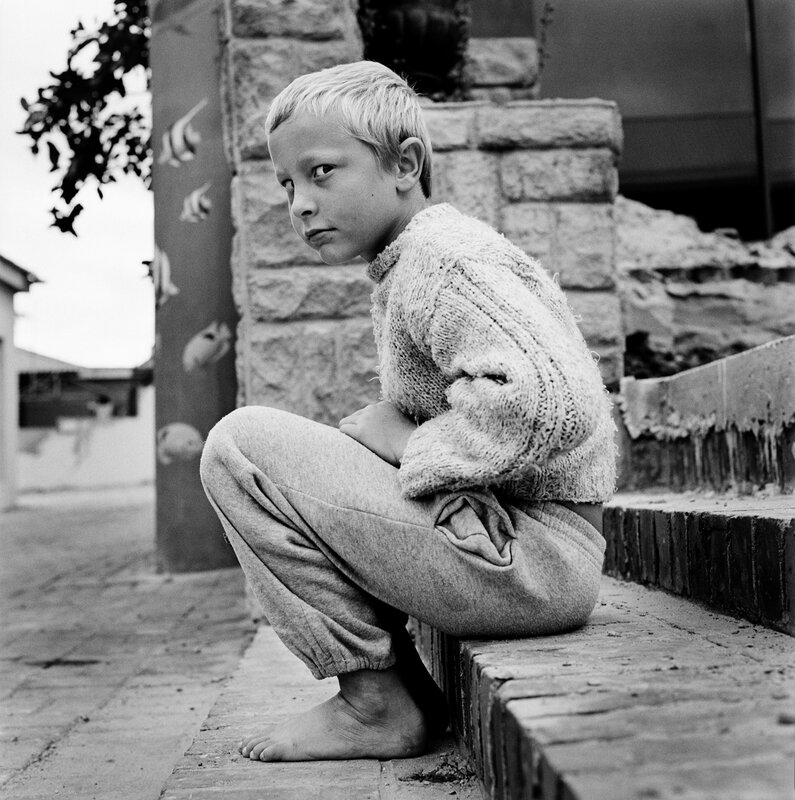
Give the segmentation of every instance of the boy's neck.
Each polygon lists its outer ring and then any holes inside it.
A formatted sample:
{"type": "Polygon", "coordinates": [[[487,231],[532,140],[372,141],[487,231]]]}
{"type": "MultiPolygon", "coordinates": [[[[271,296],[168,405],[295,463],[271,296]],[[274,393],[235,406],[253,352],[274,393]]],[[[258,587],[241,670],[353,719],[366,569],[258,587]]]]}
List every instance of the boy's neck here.
{"type": "Polygon", "coordinates": [[[416,215],[430,205],[430,201],[421,193],[406,199],[405,212],[402,216],[399,223],[395,227],[395,233],[390,242],[390,244],[398,237],[416,215]]]}

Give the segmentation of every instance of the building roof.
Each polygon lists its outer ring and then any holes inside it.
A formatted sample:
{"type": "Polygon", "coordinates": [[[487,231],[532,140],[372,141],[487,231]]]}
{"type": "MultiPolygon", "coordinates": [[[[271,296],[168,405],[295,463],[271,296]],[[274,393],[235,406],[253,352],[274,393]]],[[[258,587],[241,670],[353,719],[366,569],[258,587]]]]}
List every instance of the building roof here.
{"type": "Polygon", "coordinates": [[[0,285],[9,288],[12,292],[23,291],[27,291],[32,284],[36,282],[40,282],[40,279],[34,274],[16,264],[9,259],[0,254],[0,285]]]}
{"type": "Polygon", "coordinates": [[[15,348],[15,366],[18,374],[44,373],[76,373],[79,378],[86,380],[108,380],[151,379],[152,367],[151,361],[140,367],[99,368],[85,367],[19,348],[15,348]]]}
{"type": "Polygon", "coordinates": [[[17,373],[60,372],[78,372],[83,370],[83,367],[67,362],[23,349],[17,347],[15,350],[15,361],[17,373]]]}

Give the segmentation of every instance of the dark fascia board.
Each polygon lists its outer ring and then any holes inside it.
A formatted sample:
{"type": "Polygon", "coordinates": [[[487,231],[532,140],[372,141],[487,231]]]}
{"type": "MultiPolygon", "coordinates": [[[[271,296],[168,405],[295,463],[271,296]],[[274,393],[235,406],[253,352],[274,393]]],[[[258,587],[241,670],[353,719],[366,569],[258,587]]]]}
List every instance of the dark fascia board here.
{"type": "Polygon", "coordinates": [[[4,256],[0,255],[0,283],[11,289],[12,292],[23,291],[27,291],[33,283],[40,282],[40,279],[34,274],[16,264],[4,256]]]}

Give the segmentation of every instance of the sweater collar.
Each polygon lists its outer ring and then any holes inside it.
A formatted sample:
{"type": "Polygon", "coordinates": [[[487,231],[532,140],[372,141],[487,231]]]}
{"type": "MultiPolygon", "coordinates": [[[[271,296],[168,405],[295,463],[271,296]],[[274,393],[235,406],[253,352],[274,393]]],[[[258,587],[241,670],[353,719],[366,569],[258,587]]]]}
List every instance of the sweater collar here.
{"type": "Polygon", "coordinates": [[[439,203],[427,207],[416,213],[399,235],[376,256],[368,265],[367,272],[369,277],[375,282],[380,282],[389,270],[393,267],[400,257],[401,250],[411,232],[423,221],[437,219],[449,213],[453,209],[448,203],[439,203]]]}

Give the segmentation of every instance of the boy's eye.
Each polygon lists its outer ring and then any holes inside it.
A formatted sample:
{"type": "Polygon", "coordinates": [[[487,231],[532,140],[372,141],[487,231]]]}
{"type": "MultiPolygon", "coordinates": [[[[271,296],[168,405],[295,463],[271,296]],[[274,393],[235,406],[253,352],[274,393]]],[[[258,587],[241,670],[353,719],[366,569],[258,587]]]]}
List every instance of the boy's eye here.
{"type": "Polygon", "coordinates": [[[315,166],[312,170],[312,176],[315,178],[321,178],[327,176],[334,168],[334,166],[329,164],[320,164],[322,165],[315,166]]]}

